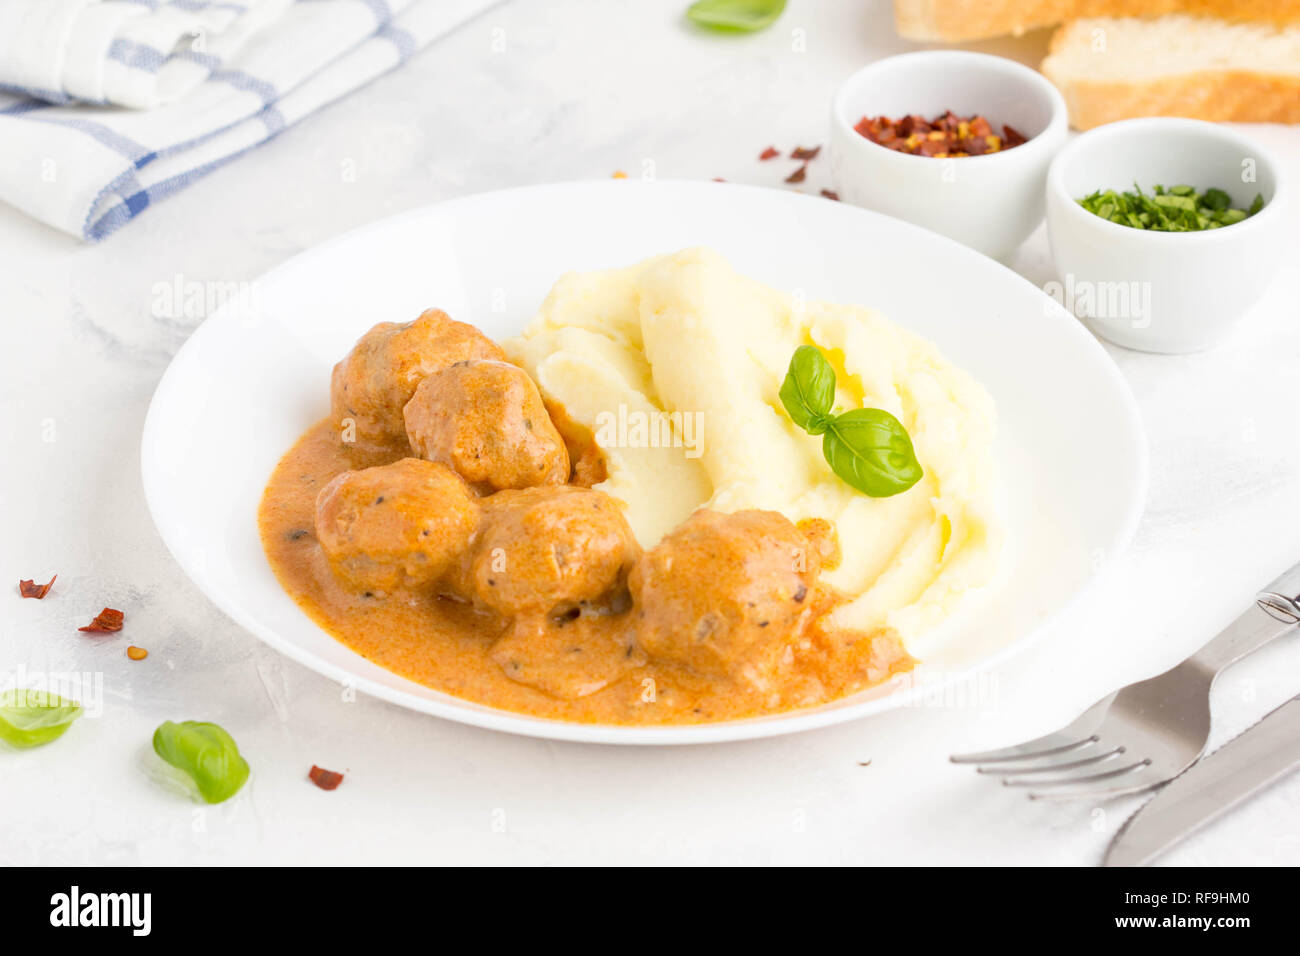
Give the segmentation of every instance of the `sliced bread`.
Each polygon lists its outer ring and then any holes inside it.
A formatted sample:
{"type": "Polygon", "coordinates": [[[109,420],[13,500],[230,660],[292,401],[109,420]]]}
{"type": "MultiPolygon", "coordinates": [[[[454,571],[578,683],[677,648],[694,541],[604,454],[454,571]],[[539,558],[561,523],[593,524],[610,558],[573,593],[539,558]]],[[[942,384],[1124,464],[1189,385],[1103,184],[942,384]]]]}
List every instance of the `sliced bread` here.
{"type": "Polygon", "coordinates": [[[1231,23],[1215,19],[1175,15],[1151,19],[1087,19],[1070,22],[1057,31],[1041,70],[1063,92],[1074,128],[1085,129],[1116,120],[1142,116],[1180,116],[1216,121],[1300,123],[1300,26],[1282,27],[1250,23],[1231,23]]]}
{"type": "Polygon", "coordinates": [[[956,42],[1024,32],[1082,18],[1107,17],[1158,16],[1175,13],[1278,24],[1300,23],[1300,0],[894,0],[896,29],[903,38],[920,41],[956,42]]]}

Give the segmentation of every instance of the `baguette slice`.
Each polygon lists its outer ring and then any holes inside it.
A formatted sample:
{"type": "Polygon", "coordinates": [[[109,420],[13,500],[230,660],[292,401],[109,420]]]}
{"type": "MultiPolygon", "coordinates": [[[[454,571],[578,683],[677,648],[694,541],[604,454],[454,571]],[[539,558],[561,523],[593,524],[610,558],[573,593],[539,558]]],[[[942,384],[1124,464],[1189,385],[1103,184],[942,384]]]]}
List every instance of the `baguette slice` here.
{"type": "Polygon", "coordinates": [[[1175,13],[1277,24],[1300,24],[1300,0],[893,0],[897,33],[906,39],[931,42],[957,42],[1013,34],[1083,18],[1108,17],[1152,17],[1175,13]]]}
{"type": "Polygon", "coordinates": [[[1153,19],[1086,19],[1065,24],[1055,35],[1041,71],[1063,92],[1073,127],[1083,129],[1126,118],[1148,116],[1176,116],[1218,121],[1300,123],[1300,26],[1280,27],[1251,23],[1230,23],[1215,19],[1174,15],[1153,19]]]}

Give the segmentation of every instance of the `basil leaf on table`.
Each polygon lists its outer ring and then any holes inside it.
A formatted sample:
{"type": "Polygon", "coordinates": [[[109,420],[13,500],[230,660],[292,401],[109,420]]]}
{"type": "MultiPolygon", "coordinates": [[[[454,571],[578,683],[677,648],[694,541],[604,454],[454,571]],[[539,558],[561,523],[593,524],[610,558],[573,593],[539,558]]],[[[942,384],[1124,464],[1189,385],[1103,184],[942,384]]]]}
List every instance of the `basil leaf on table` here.
{"type": "Polygon", "coordinates": [[[793,422],[811,435],[823,434],[823,455],[835,474],[856,490],[873,497],[888,497],[904,492],[917,483],[924,474],[907,430],[897,418],[887,411],[875,408],[854,409],[839,415],[832,414],[835,392],[835,372],[823,354],[815,346],[801,346],[795,351],[779,393],[783,405],[793,422]]]}
{"type": "Polygon", "coordinates": [[[917,483],[924,473],[916,457],[909,434],[899,420],[886,410],[875,408],[861,408],[849,411],[835,418],[823,437],[823,452],[834,473],[851,486],[873,497],[888,497],[905,491],[917,483]]]}
{"type": "Polygon", "coordinates": [[[22,689],[12,689],[0,695],[0,739],[17,748],[29,748],[47,744],[61,736],[82,713],[82,706],[45,691],[22,689]]]}
{"type": "Polygon", "coordinates": [[[687,9],[687,17],[698,25],[717,30],[736,32],[754,32],[770,26],[784,11],[786,0],[698,0],[687,9]]]}
{"type": "Polygon", "coordinates": [[[835,396],[835,374],[830,364],[818,349],[812,346],[801,346],[795,352],[779,393],[783,405],[793,421],[801,428],[813,435],[824,433],[831,422],[831,412],[835,396]]]}
{"type": "Polygon", "coordinates": [[[165,762],[185,773],[196,785],[201,796],[207,803],[220,803],[237,793],[249,776],[249,766],[240,754],[233,738],[221,727],[212,723],[193,721],[177,723],[167,721],[158,727],[153,738],[153,749],[165,762]]]}

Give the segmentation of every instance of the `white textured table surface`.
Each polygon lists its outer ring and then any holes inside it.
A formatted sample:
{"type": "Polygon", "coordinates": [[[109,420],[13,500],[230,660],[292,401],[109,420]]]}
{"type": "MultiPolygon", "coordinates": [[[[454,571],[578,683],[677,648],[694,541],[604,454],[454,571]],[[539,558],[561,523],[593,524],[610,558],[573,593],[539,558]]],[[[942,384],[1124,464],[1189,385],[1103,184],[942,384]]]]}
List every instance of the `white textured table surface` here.
{"type": "MultiPolygon", "coordinates": [[[[1230,345],[1202,356],[1164,357],[1110,350],[1137,394],[1151,442],[1152,481],[1147,511],[1131,553],[1113,562],[1090,598],[1039,644],[996,673],[971,705],[908,709],[838,728],[776,740],[696,748],[618,749],[515,738],[439,721],[366,699],[346,701],[337,686],[274,653],[224,618],[186,579],[163,548],[145,508],[137,465],[141,427],[151,392],[171,356],[201,319],[158,315],[156,283],[246,281],[312,244],[367,221],[430,201],[507,186],[613,173],[779,184],[788,166],[755,162],[762,147],[824,143],[831,90],[863,62],[911,47],[895,38],[886,0],[794,1],[778,26],[756,37],[705,37],[681,23],[682,0],[632,4],[571,1],[499,6],[394,73],[156,207],[101,246],[85,246],[0,207],[0,317],[9,342],[0,357],[0,670],[102,672],[105,707],[50,748],[0,754],[0,863],[492,862],[497,863],[1095,863],[1134,802],[1101,807],[1037,805],[945,762],[948,752],[1007,743],[1053,729],[1113,687],[1171,666],[1206,640],[1271,577],[1300,556],[1300,311],[1294,291],[1300,254],[1230,345]],[[162,719],[214,719],[232,731],[255,770],[248,788],[229,804],[201,809],[160,786],[143,770],[151,731],[162,719]],[[128,609],[129,640],[151,650],[146,662],[128,662],[123,638],[97,642],[75,631],[105,604],[128,609]],[[322,793],[303,779],[311,763],[349,772],[339,791],[322,793]],[[60,575],[45,602],[19,600],[14,581],[60,575]]],[[[1166,857],[1168,863],[1300,864],[1300,776],[1287,780],[1166,857]]],[[[1300,638],[1289,637],[1232,670],[1215,691],[1216,745],[1300,689],[1300,638]]],[[[1252,128],[1300,181],[1300,129],[1252,128]]],[[[1053,277],[1041,230],[1012,263],[1036,283],[1053,277]]],[[[976,46],[1036,63],[1046,42],[1040,35],[976,46]]],[[[803,189],[828,186],[819,160],[803,189]]]]}

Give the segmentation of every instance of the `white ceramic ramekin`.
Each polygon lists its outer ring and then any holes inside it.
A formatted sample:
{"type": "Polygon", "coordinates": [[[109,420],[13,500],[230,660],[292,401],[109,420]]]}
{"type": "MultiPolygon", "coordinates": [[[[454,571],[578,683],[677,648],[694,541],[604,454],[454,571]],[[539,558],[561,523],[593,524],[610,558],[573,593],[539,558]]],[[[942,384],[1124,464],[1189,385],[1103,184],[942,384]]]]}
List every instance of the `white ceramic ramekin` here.
{"type": "Polygon", "coordinates": [[[1068,111],[1056,88],[1038,72],[1005,58],[969,52],[944,50],[908,53],[877,61],[856,72],[843,84],[834,98],[830,147],[833,179],[840,199],[904,219],[953,238],[987,255],[1004,259],[1043,221],[1043,185],[1049,164],[1066,137],[1068,111]],[[1006,151],[976,156],[942,159],[900,153],[871,142],[853,129],[863,116],[886,116],[897,119],[913,113],[931,119],[949,110],[960,115],[984,115],[998,134],[1007,123],[1030,140],[1006,151]]]}
{"type": "Polygon", "coordinates": [[[1283,206],[1289,199],[1277,164],[1261,147],[1228,127],[1195,120],[1149,117],[1100,126],[1077,137],[1060,152],[1050,168],[1047,187],[1048,234],[1061,284],[1049,289],[1105,339],[1129,348],[1162,353],[1194,352],[1219,344],[1263,293],[1278,271],[1286,238],[1283,206]],[[1082,208],[1076,201],[1098,189],[1132,190],[1135,182],[1149,194],[1154,186],[1190,185],[1201,193],[1214,186],[1229,193],[1235,207],[1248,208],[1257,194],[1264,197],[1264,209],[1242,222],[1212,230],[1180,233],[1146,231],[1109,222],[1082,208]]]}

